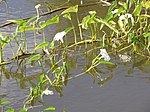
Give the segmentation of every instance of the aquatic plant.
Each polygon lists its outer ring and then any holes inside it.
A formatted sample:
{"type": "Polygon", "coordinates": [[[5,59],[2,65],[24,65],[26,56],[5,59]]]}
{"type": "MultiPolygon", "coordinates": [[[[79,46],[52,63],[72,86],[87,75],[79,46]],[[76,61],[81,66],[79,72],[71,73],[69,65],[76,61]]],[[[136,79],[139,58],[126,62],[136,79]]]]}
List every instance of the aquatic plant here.
{"type": "MultiPolygon", "coordinates": [[[[67,85],[68,80],[82,76],[86,74],[90,74],[94,78],[99,77],[99,84],[102,85],[112,78],[113,74],[105,78],[102,78],[102,72],[99,72],[98,69],[101,65],[107,65],[111,66],[116,67],[114,63],[111,62],[111,55],[115,51],[118,53],[118,57],[124,62],[131,61],[131,57],[126,54],[119,54],[121,52],[129,48],[133,48],[130,51],[146,57],[149,59],[150,35],[150,27],[149,23],[150,15],[148,14],[149,6],[149,1],[143,0],[144,1],[128,0],[125,2],[119,2],[116,0],[109,6],[107,15],[103,18],[99,17],[96,11],[89,11],[88,15],[84,16],[80,21],[79,19],[78,10],[81,6],[77,5],[69,7],[64,7],[54,10],[54,12],[58,10],[58,11],[63,10],[60,14],[55,15],[49,19],[43,20],[43,15],[51,14],[50,12],[46,13],[41,16],[39,12],[40,5],[35,6],[37,15],[33,17],[20,20],[9,20],[9,22],[16,24],[16,31],[14,31],[12,35],[4,36],[0,32],[0,61],[2,68],[2,70],[7,77],[10,77],[9,73],[6,68],[2,65],[13,63],[13,61],[17,61],[18,65],[29,66],[38,66],[42,71],[36,79],[37,83],[36,84],[31,81],[29,81],[32,86],[30,88],[30,92],[27,98],[24,103],[23,111],[25,112],[30,109],[36,107],[35,102],[37,101],[42,104],[42,99],[44,95],[51,95],[56,91],[61,97],[63,94],[63,87],[67,85]],[[88,65],[84,68],[81,72],[74,75],[70,75],[72,57],[77,54],[75,52],[78,47],[82,47],[85,51],[80,54],[81,56],[90,57],[88,65]],[[62,30],[57,32],[54,36],[51,36],[51,40],[47,40],[44,33],[44,29],[51,25],[59,25],[61,18],[65,18],[70,21],[70,25],[62,30]],[[18,48],[16,55],[12,49],[13,57],[6,63],[3,62],[3,49],[6,44],[10,44],[12,39],[14,40],[18,48]],[[27,43],[28,39],[26,38],[29,31],[34,32],[34,48],[29,52],[27,43]],[[68,44],[67,41],[70,36],[67,35],[71,32],[73,33],[74,42],[68,44]],[[38,43],[36,37],[38,33],[41,33],[42,42],[38,43]],[[88,38],[83,36],[85,30],[86,31],[90,32],[90,36],[88,38]],[[147,55],[142,55],[141,51],[137,49],[142,49],[141,48],[148,52],[147,55]],[[74,25],[72,15],[75,14],[75,18],[77,25],[74,25]],[[103,36],[99,37],[98,32],[103,32],[103,36]],[[79,38],[77,35],[78,33],[76,29],[80,30],[79,31],[79,38]],[[69,52],[73,49],[73,53],[69,52]],[[44,68],[49,68],[48,70],[44,68]],[[105,30],[109,30],[109,32],[105,30]]],[[[22,87],[27,87],[24,83],[29,77],[22,77],[20,82],[20,84],[22,80],[22,87]]],[[[50,107],[44,110],[55,110],[55,107],[50,107]]],[[[2,100],[0,102],[3,105],[9,103],[2,100]]],[[[75,62],[73,66],[76,66],[75,62]]],[[[12,108],[12,112],[14,111],[12,108]]]]}
{"type": "Polygon", "coordinates": [[[9,44],[11,40],[9,36],[3,36],[3,35],[0,31],[0,61],[1,65],[3,61],[4,61],[3,58],[3,50],[6,44],[9,44]]]}

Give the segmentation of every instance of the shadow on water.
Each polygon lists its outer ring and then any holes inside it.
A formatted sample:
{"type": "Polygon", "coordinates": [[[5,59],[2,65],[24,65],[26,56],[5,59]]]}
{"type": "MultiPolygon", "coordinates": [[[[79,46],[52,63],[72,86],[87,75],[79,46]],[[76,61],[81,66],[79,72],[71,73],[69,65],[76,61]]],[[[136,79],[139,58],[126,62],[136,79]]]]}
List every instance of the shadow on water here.
{"type": "MultiPolygon", "coordinates": [[[[99,41],[95,41],[90,42],[86,42],[80,43],[76,46],[71,46],[66,49],[62,44],[55,49],[48,52],[51,54],[47,54],[43,51],[39,51],[43,54],[39,61],[33,61],[27,64],[28,61],[32,54],[26,55],[20,55],[16,60],[7,59],[12,61],[7,65],[2,65],[0,69],[1,70],[0,79],[0,99],[7,99],[13,102],[5,107],[11,106],[18,110],[23,106],[23,101],[26,106],[35,106],[37,107],[28,111],[33,112],[37,112],[47,107],[52,106],[56,107],[56,111],[59,112],[63,111],[68,112],[150,112],[149,104],[148,106],[150,100],[149,96],[150,88],[149,84],[150,80],[150,69],[149,71],[150,63],[149,57],[148,57],[146,52],[142,52],[142,49],[140,54],[136,54],[130,51],[131,48],[117,52],[117,50],[112,48],[108,45],[105,47],[109,54],[112,64],[104,64],[102,63],[97,66],[91,67],[94,59],[100,54],[99,41]],[[55,94],[48,96],[44,96],[42,100],[40,95],[41,91],[47,89],[45,88],[50,88],[55,94]],[[63,73],[60,76],[59,73],[63,73]]],[[[47,40],[53,40],[49,35],[53,35],[57,32],[62,30],[66,26],[70,24],[65,21],[62,21],[61,25],[54,26],[46,28],[46,32],[47,40]],[[51,29],[52,33],[49,33],[51,29]]],[[[103,12],[102,18],[106,11],[101,12],[101,10],[107,10],[106,9],[97,5],[97,6],[85,8],[85,10],[80,10],[81,18],[84,17],[84,14],[91,10],[98,10],[100,16],[103,12]]],[[[4,53],[6,59],[10,57],[9,52],[6,47],[5,55],[4,53]]],[[[68,44],[75,40],[71,39],[72,34],[69,34],[70,38],[68,40],[68,44]]],[[[30,48],[34,47],[32,45],[33,39],[29,39],[31,43],[29,47],[30,48]]],[[[41,3],[41,0],[35,2],[31,2],[34,4],[41,3]]],[[[88,32],[84,32],[85,38],[88,34],[89,36],[88,32]]],[[[42,2],[43,4],[47,4],[47,2],[42,2]]],[[[33,37],[29,33],[29,37],[33,37]]],[[[75,1],[71,4],[76,4],[75,1]]],[[[59,0],[58,3],[59,6],[59,0]]]]}

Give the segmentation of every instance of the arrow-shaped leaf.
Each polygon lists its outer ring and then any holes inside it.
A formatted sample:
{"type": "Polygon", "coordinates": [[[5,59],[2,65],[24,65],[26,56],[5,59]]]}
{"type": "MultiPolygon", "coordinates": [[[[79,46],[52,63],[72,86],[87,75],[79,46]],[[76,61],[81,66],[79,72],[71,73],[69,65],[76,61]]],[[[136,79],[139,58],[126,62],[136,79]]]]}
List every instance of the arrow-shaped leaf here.
{"type": "Polygon", "coordinates": [[[28,60],[27,64],[33,61],[38,60],[42,57],[40,56],[42,55],[38,54],[36,55],[35,55],[28,60]]]}
{"type": "Polygon", "coordinates": [[[44,42],[36,46],[34,50],[37,50],[42,48],[43,47],[49,46],[47,45],[50,43],[46,42],[44,42]]]}

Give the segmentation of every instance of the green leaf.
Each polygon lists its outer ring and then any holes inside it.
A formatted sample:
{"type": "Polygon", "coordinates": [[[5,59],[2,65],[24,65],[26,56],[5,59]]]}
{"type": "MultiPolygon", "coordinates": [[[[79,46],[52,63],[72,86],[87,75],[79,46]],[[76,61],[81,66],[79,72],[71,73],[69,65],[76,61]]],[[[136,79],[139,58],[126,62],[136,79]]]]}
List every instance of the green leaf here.
{"type": "Polygon", "coordinates": [[[124,8],[122,7],[120,7],[118,11],[114,16],[114,18],[115,18],[120,15],[120,14],[124,12],[124,8]]]}
{"type": "Polygon", "coordinates": [[[107,22],[113,18],[113,16],[112,12],[108,12],[108,13],[104,20],[107,21],[107,22]]]}
{"type": "Polygon", "coordinates": [[[42,57],[40,56],[42,55],[39,54],[35,55],[29,59],[27,63],[29,63],[33,61],[38,60],[42,57]]]}
{"type": "Polygon", "coordinates": [[[42,48],[43,47],[49,46],[47,45],[50,43],[46,42],[44,42],[36,46],[34,50],[37,50],[42,48]]]}
{"type": "Polygon", "coordinates": [[[150,1],[146,1],[141,5],[147,9],[150,8],[150,1]]]}
{"type": "Polygon", "coordinates": [[[65,29],[64,32],[68,33],[70,31],[75,28],[73,27],[69,27],[65,29]]]}
{"type": "Polygon", "coordinates": [[[52,40],[52,42],[50,44],[50,48],[53,49],[55,48],[55,43],[54,42],[56,41],[52,40]]]}
{"type": "Polygon", "coordinates": [[[104,60],[99,60],[99,63],[102,64],[106,64],[109,65],[114,63],[104,60]]]}
{"type": "Polygon", "coordinates": [[[128,43],[130,43],[134,37],[135,37],[134,32],[130,32],[128,35],[128,43]]]}
{"type": "Polygon", "coordinates": [[[112,5],[109,7],[108,12],[111,12],[113,10],[115,10],[113,9],[117,7],[117,2],[119,1],[116,0],[111,3],[112,5]]]}
{"type": "Polygon", "coordinates": [[[39,28],[36,28],[34,24],[35,24],[35,21],[33,21],[36,17],[33,17],[27,20],[24,20],[24,21],[20,22],[18,29],[20,32],[29,31],[29,30],[38,30],[39,28]],[[30,25],[27,26],[27,24],[29,24],[30,23],[30,25]],[[33,22],[32,21],[33,21],[33,22]]]}
{"type": "Polygon", "coordinates": [[[45,109],[47,111],[55,111],[57,109],[55,107],[51,106],[45,109]]]}
{"type": "MultiPolygon", "coordinates": [[[[5,75],[6,79],[10,79],[10,71],[7,70],[6,66],[1,66],[2,71],[3,69],[3,74],[5,75]]],[[[0,62],[0,64],[1,64],[1,63],[0,62]]]]}
{"type": "Polygon", "coordinates": [[[137,43],[145,47],[146,49],[146,46],[143,40],[141,40],[138,38],[133,38],[132,40],[137,43]]]}
{"type": "Polygon", "coordinates": [[[101,19],[102,18],[95,18],[96,21],[101,23],[105,25],[115,32],[115,33],[119,34],[119,31],[112,26],[107,22],[106,21],[101,19]]]}
{"type": "Polygon", "coordinates": [[[87,29],[88,29],[89,19],[90,21],[90,15],[87,16],[85,16],[82,20],[82,24],[81,22],[82,28],[87,29]]]}
{"type": "Polygon", "coordinates": [[[148,38],[148,44],[147,48],[149,48],[150,44],[150,35],[148,38]]]}
{"type": "Polygon", "coordinates": [[[78,5],[74,5],[76,6],[73,6],[67,9],[61,13],[62,15],[68,13],[74,12],[77,13],[78,11],[78,5]]]}
{"type": "Polygon", "coordinates": [[[46,25],[55,24],[59,23],[59,16],[57,14],[56,16],[47,21],[46,20],[46,25]]]}
{"type": "Polygon", "coordinates": [[[142,8],[142,4],[141,3],[136,6],[134,11],[133,12],[134,16],[139,16],[141,12],[142,8]]]}
{"type": "Polygon", "coordinates": [[[14,112],[16,111],[12,108],[11,108],[7,110],[5,111],[7,112],[14,112]]]}
{"type": "Polygon", "coordinates": [[[10,103],[10,101],[8,100],[1,100],[0,103],[1,105],[5,105],[10,103]]]}
{"type": "Polygon", "coordinates": [[[55,24],[59,23],[59,16],[57,14],[56,16],[45,22],[45,21],[40,22],[39,24],[41,28],[41,29],[51,24],[55,24]]]}
{"type": "Polygon", "coordinates": [[[2,44],[2,50],[6,44],[10,42],[10,40],[11,40],[9,36],[7,36],[2,39],[0,41],[2,44]]]}
{"type": "Polygon", "coordinates": [[[62,16],[65,18],[71,20],[71,16],[70,13],[67,13],[62,16]]]}
{"type": "Polygon", "coordinates": [[[37,17],[35,16],[29,19],[25,19],[13,20],[7,20],[7,21],[17,24],[22,25],[20,24],[26,23],[26,24],[31,21],[35,19],[37,17]]]}
{"type": "Polygon", "coordinates": [[[38,30],[39,28],[32,26],[24,26],[19,28],[20,32],[29,31],[33,30],[31,31],[35,30],[38,30]]]}
{"type": "Polygon", "coordinates": [[[150,37],[150,32],[147,32],[142,35],[146,38],[149,37],[150,37]]]}
{"type": "Polygon", "coordinates": [[[27,112],[28,109],[24,107],[24,108],[19,111],[20,112],[27,112]]]}
{"type": "Polygon", "coordinates": [[[46,22],[45,21],[41,21],[40,20],[39,25],[41,29],[45,27],[46,27],[46,22]]]}
{"type": "Polygon", "coordinates": [[[43,73],[40,77],[40,81],[41,83],[44,79],[45,75],[43,73]]]}

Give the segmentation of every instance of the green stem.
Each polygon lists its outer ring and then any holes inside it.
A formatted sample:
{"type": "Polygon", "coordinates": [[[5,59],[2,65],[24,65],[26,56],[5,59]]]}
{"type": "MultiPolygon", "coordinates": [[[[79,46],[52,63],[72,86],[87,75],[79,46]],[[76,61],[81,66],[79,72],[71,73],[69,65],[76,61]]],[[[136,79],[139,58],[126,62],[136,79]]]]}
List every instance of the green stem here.
{"type": "Polygon", "coordinates": [[[35,48],[37,44],[36,39],[36,30],[34,33],[34,40],[35,48]]]}
{"type": "Polygon", "coordinates": [[[77,13],[76,12],[78,26],[79,27],[79,31],[81,40],[83,40],[82,31],[81,26],[80,28],[80,23],[79,18],[77,13]]]}
{"type": "Polygon", "coordinates": [[[15,57],[15,54],[12,46],[11,43],[9,43],[11,51],[12,51],[13,57],[15,57]]]}
{"type": "Polygon", "coordinates": [[[25,53],[27,50],[27,43],[26,36],[26,32],[24,32],[24,47],[25,53]]]}
{"type": "MultiPolygon", "coordinates": [[[[42,29],[43,38],[43,42],[46,42],[46,39],[44,29],[42,29]]],[[[46,49],[44,45],[44,48],[43,46],[44,50],[46,49]]]]}
{"type": "Polygon", "coordinates": [[[90,23],[91,34],[92,40],[93,38],[94,32],[91,24],[90,23]]]}
{"type": "Polygon", "coordinates": [[[75,43],[77,43],[77,38],[74,25],[73,24],[72,19],[71,22],[72,27],[74,27],[73,30],[74,35],[75,43]]]}
{"type": "Polygon", "coordinates": [[[2,63],[2,46],[0,42],[0,63],[2,63]]]}

